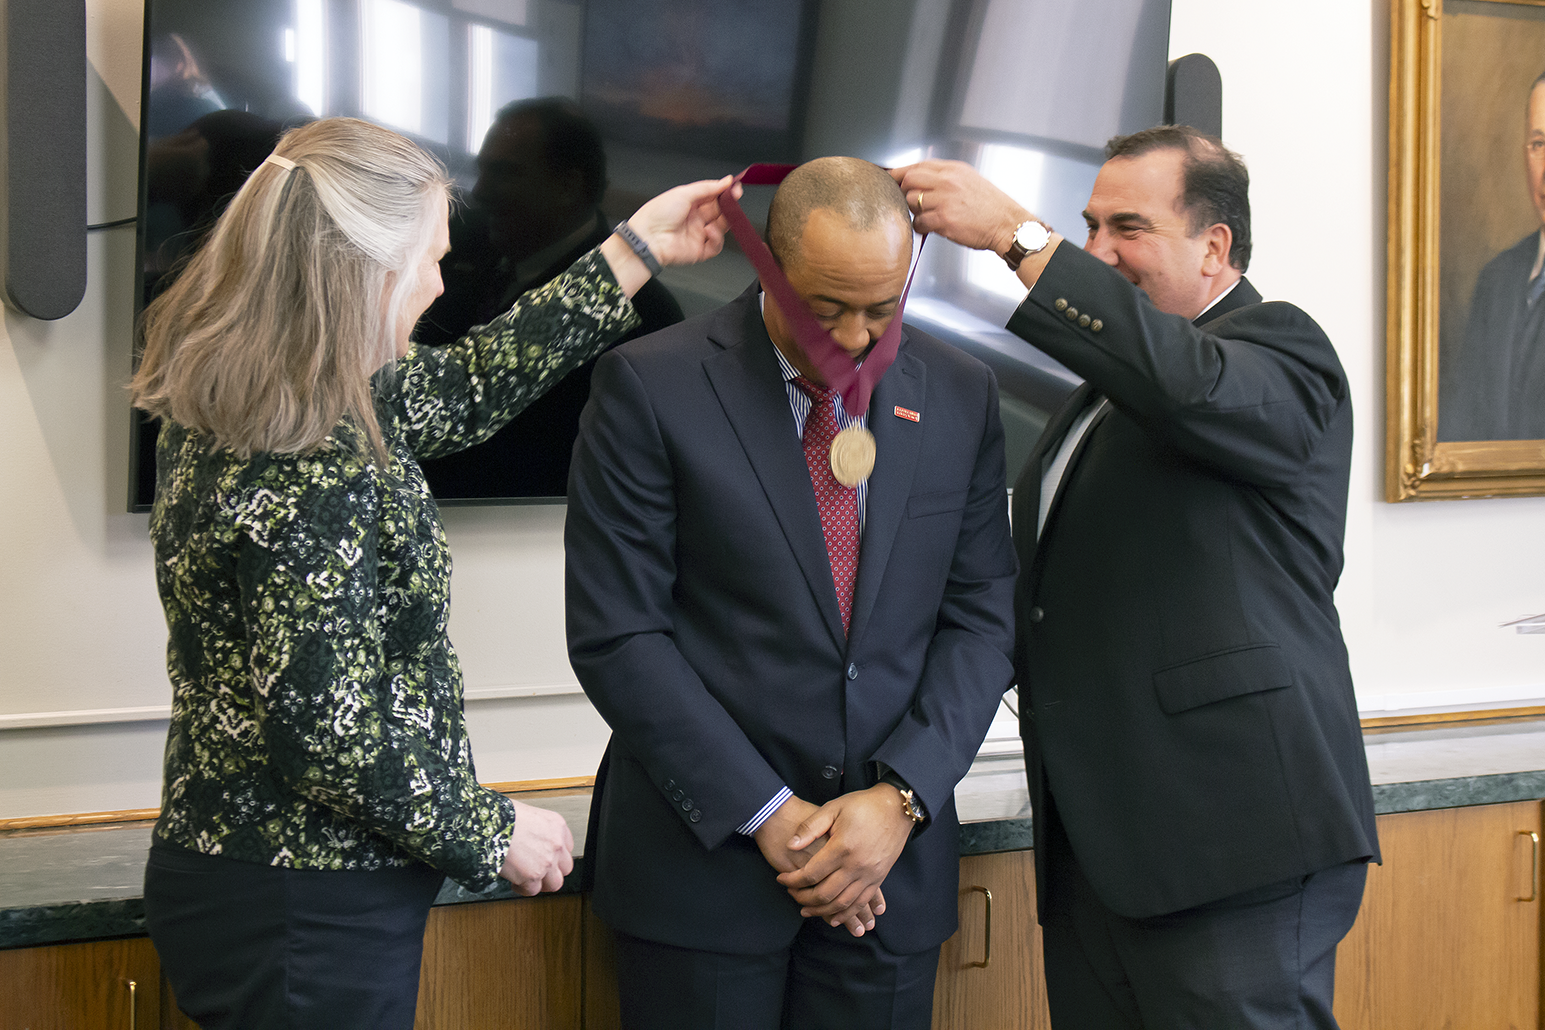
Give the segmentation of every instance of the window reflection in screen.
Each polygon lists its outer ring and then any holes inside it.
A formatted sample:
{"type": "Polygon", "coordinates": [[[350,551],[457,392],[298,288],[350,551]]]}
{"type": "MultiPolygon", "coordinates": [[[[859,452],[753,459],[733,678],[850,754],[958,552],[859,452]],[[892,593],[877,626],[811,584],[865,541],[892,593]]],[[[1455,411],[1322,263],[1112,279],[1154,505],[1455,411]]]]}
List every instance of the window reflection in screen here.
{"type": "Polygon", "coordinates": [[[327,76],[325,22],[323,0],[295,0],[295,27],[286,31],[286,56],[294,66],[294,95],[313,115],[320,116],[326,111],[326,80],[327,76]]]}
{"type": "Polygon", "coordinates": [[[469,26],[469,102],[467,150],[474,153],[479,149],[497,111],[510,101],[535,97],[538,93],[538,67],[539,45],[535,40],[476,24],[469,26]]]}
{"type": "Polygon", "coordinates": [[[449,77],[446,59],[449,22],[446,17],[397,0],[361,0],[360,33],[362,79],[362,105],[366,118],[445,145],[449,139],[449,77]]]}
{"type": "MultiPolygon", "coordinates": [[[[1044,210],[1042,183],[1046,155],[1040,151],[1000,144],[986,144],[981,147],[978,168],[985,177],[1024,206],[1033,211],[1044,210]]],[[[966,280],[971,284],[989,292],[1019,302],[1026,291],[1017,277],[997,254],[989,251],[964,251],[966,280]]]]}

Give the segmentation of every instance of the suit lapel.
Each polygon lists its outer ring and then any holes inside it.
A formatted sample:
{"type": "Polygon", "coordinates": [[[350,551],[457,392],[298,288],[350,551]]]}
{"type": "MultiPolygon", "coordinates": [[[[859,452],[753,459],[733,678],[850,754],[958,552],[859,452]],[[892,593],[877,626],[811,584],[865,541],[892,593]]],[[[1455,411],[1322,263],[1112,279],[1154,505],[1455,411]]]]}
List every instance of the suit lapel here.
{"type": "Polygon", "coordinates": [[[910,495],[920,449],[925,418],[926,366],[906,349],[905,334],[894,363],[877,384],[871,400],[868,425],[876,440],[876,465],[868,484],[867,504],[848,640],[859,640],[873,610],[891,551],[910,495]],[[909,409],[922,417],[916,422],[894,415],[897,407],[909,409]]]}
{"type": "MultiPolygon", "coordinates": [[[[1063,439],[1081,414],[1096,397],[1097,391],[1092,384],[1085,382],[1077,388],[1051,418],[1026,461],[1014,489],[1012,511],[1016,549],[1022,567],[1029,568],[1033,560],[1037,540],[1035,528],[1039,515],[1043,477],[1063,439]]],[[[1073,464],[1071,460],[1058,485],[1065,484],[1073,464]]],[[[1084,442],[1089,438],[1086,432],[1084,442]]]]}
{"type": "MultiPolygon", "coordinates": [[[[1092,384],[1085,382],[1079,386],[1048,423],[1028,458],[1015,487],[1013,501],[1013,524],[1018,528],[1015,534],[1016,549],[1022,567],[1030,567],[1036,556],[1038,537],[1034,528],[1039,518],[1042,480],[1064,438],[1082,412],[1097,399],[1098,393],[1092,384]]],[[[1237,285],[1212,308],[1197,317],[1192,323],[1200,327],[1249,305],[1261,303],[1262,297],[1246,278],[1242,277],[1237,285]]],[[[1085,431],[1060,478],[1047,515],[1047,526],[1052,522],[1061,499],[1081,457],[1102,420],[1111,410],[1108,406],[1085,431]]]]}
{"type": "Polygon", "coordinates": [[[704,369],[727,418],[759,482],[839,650],[845,650],[846,644],[825,542],[804,453],[796,436],[786,388],[756,301],[755,287],[725,309],[708,334],[723,349],[704,360],[704,369]]]}

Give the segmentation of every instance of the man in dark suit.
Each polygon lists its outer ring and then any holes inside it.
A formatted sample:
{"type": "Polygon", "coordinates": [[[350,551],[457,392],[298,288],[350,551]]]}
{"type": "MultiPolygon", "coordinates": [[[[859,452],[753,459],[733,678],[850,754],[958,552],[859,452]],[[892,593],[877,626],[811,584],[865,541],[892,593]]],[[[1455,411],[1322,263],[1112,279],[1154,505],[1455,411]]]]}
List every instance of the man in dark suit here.
{"type": "Polygon", "coordinates": [[[1003,254],[1030,290],[1008,327],[1086,379],[1064,408],[1054,414],[1015,487],[1012,516],[1018,557],[1016,667],[1033,809],[1047,979],[1054,1025],[1060,1028],[1330,1027],[1335,946],[1356,919],[1368,858],[1378,855],[1371,792],[1348,665],[1332,596],[1340,570],[1353,428],[1347,383],[1333,346],[1309,316],[1289,303],[1266,303],[1243,276],[1250,252],[1247,172],[1222,143],[1188,128],[1167,126],[1111,141],[1087,208],[1088,244],[1079,252],[963,164],[931,162],[898,171],[921,229],[1003,254]]]}
{"type": "MultiPolygon", "coordinates": [[[[1445,441],[1545,439],[1545,303],[1540,303],[1545,294],[1545,230],[1537,226],[1517,244],[1494,257],[1478,275],[1463,335],[1457,347],[1447,340],[1439,370],[1438,440],[1445,441]]],[[[1524,147],[1527,188],[1539,221],[1545,225],[1545,78],[1544,74],[1533,82],[1527,98],[1524,147]]]]}
{"type": "MultiPolygon", "coordinates": [[[[557,97],[513,102],[499,111],[478,154],[478,177],[472,192],[472,207],[452,216],[452,252],[441,265],[445,291],[426,312],[417,336],[421,344],[444,345],[505,312],[519,297],[550,282],[612,234],[613,227],[599,207],[607,188],[606,156],[599,130],[573,101],[557,97]]],[[[454,454],[421,462],[431,489],[441,499],[563,496],[579,415],[589,394],[593,362],[587,362],[560,380],[487,441],[454,454]]],[[[653,277],[631,298],[641,324],[622,339],[633,339],[681,321],[684,313],[668,289],[653,277]]]]}
{"type": "Polygon", "coordinates": [[[800,167],[780,186],[769,215],[769,242],[805,316],[753,288],[720,310],[613,350],[598,362],[571,470],[566,536],[569,652],[580,682],[614,732],[597,784],[586,862],[595,868],[594,910],[615,930],[623,1024],[630,1028],[927,1028],[939,947],[957,926],[958,830],[953,797],[1011,680],[1013,554],[1006,517],[1003,438],[994,379],[986,366],[909,327],[866,409],[851,417],[799,341],[798,319],[815,316],[805,335],[855,361],[870,358],[899,307],[911,252],[909,211],[884,171],[856,159],[825,158],[800,167]],[[868,481],[852,488],[835,479],[829,448],[833,432],[857,424],[871,431],[877,454],[868,481]]]}

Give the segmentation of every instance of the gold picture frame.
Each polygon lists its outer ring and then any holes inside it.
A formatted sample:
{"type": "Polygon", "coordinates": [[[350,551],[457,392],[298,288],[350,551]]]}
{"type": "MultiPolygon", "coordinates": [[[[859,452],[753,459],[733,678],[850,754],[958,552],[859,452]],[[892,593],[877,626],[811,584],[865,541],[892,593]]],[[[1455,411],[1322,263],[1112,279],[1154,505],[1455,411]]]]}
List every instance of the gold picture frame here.
{"type": "MultiPolygon", "coordinates": [[[[1545,0],[1447,0],[1417,0],[1392,0],[1389,134],[1385,497],[1388,501],[1545,494],[1545,439],[1439,439],[1441,357],[1456,354],[1444,341],[1458,338],[1482,253],[1497,254],[1495,222],[1516,222],[1519,199],[1540,228],[1519,171],[1524,167],[1522,122],[1529,89],[1509,94],[1518,70],[1500,69],[1495,50],[1483,55],[1475,33],[1496,29],[1516,36],[1521,28],[1545,42],[1545,0]],[[1517,146],[1509,163],[1495,127],[1514,110],[1517,146]],[[1514,209],[1504,217],[1488,210],[1463,217],[1455,207],[1488,202],[1502,196],[1514,209]],[[1483,174],[1500,178],[1496,189],[1473,183],[1477,161],[1490,161],[1483,174]],[[1476,125],[1492,125],[1490,140],[1475,146],[1476,125]],[[1462,102],[1491,109],[1474,118],[1462,102]],[[1454,41],[1454,52],[1444,53],[1445,29],[1454,41]],[[1446,103],[1465,117],[1443,118],[1446,103]],[[1445,161],[1450,172],[1450,193],[1444,193],[1445,161]],[[1456,101],[1457,83],[1469,91],[1456,101]],[[1453,138],[1444,150],[1445,126],[1453,138]],[[1445,75],[1451,80],[1450,94],[1444,94],[1445,75]],[[1445,281],[1443,257],[1450,267],[1445,281]],[[1487,18],[1503,20],[1489,27],[1487,18]]],[[[1519,47],[1517,61],[1535,61],[1526,83],[1545,70],[1545,48],[1519,47]]]]}

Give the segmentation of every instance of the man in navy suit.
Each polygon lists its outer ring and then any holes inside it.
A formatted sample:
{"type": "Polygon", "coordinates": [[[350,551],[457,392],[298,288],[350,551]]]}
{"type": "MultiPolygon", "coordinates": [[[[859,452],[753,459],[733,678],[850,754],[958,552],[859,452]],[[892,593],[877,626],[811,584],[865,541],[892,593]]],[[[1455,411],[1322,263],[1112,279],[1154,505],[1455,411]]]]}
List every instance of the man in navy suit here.
{"type": "MultiPolygon", "coordinates": [[[[566,533],[569,649],[578,679],[614,732],[598,781],[586,861],[595,869],[594,910],[615,930],[623,1025],[630,1028],[927,1028],[939,949],[957,925],[958,829],[952,790],[968,769],[1011,677],[1013,553],[1006,520],[1004,452],[995,381],[986,366],[909,327],[865,410],[850,415],[797,338],[796,313],[754,287],[721,309],[613,350],[598,362],[572,465],[566,533]],[[832,431],[866,425],[876,448],[872,474],[855,488],[836,480],[828,451],[832,431]]],[[[902,299],[913,241],[903,195],[880,168],[849,158],[825,158],[799,167],[780,186],[769,215],[769,244],[797,298],[820,325],[813,337],[856,362],[872,358],[902,299]]]]}
{"type": "Polygon", "coordinates": [[[1340,573],[1353,430],[1348,384],[1332,344],[1309,316],[1291,304],[1264,301],[1243,275],[1250,256],[1248,174],[1221,142],[1187,127],[1165,126],[1111,141],[1085,213],[1089,241],[1080,252],[962,163],[934,162],[897,170],[922,229],[1004,256],[1029,291],[1008,326],[1086,380],[1051,420],[1014,487],[1013,524],[1018,557],[1016,670],[1035,829],[1039,907],[1052,1021],[1059,1028],[1330,1028],[1335,948],[1357,917],[1369,858],[1378,856],[1371,789],[1333,592],[1340,573]]]}

